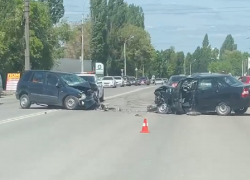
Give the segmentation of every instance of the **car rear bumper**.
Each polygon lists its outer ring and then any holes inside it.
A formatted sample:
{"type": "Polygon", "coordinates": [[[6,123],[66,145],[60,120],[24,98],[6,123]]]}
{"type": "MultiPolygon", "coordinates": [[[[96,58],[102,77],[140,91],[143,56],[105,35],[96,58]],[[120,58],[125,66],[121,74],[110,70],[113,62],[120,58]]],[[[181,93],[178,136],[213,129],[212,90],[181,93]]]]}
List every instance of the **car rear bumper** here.
{"type": "Polygon", "coordinates": [[[240,109],[244,107],[250,107],[250,97],[246,98],[242,98],[238,100],[235,100],[238,102],[233,102],[233,104],[232,108],[235,109],[240,109]]]}

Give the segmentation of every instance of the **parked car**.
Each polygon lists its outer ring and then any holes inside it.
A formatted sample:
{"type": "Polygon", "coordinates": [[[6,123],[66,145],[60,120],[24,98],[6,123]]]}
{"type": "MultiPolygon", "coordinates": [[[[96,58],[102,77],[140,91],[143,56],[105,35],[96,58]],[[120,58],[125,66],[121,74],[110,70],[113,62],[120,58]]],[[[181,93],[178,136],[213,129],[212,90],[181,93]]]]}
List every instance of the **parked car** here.
{"type": "Polygon", "coordinates": [[[121,87],[124,87],[125,86],[123,77],[121,76],[114,76],[115,80],[116,80],[116,84],[121,87]]]}
{"type": "Polygon", "coordinates": [[[104,76],[102,80],[102,83],[103,87],[109,87],[116,88],[117,86],[115,78],[112,76],[104,76]]]}
{"type": "Polygon", "coordinates": [[[124,77],[124,82],[125,86],[131,86],[131,84],[130,80],[128,76],[124,76],[123,79],[124,77]]]}
{"type": "Polygon", "coordinates": [[[94,93],[97,89],[96,85],[88,82],[74,74],[68,73],[57,72],[41,70],[28,70],[30,71],[25,71],[18,83],[16,93],[16,98],[20,101],[20,105],[22,109],[27,109],[33,104],[44,104],[49,106],[59,106],[64,107],[69,110],[74,110],[80,107],[87,109],[95,108],[98,104],[98,100],[94,93]]]}
{"type": "Polygon", "coordinates": [[[131,76],[130,78],[129,76],[129,79],[131,83],[131,85],[137,85],[138,82],[137,82],[135,77],[131,76]]]}
{"type": "Polygon", "coordinates": [[[93,83],[97,85],[98,89],[96,92],[96,96],[100,99],[100,102],[103,102],[104,100],[104,88],[102,84],[102,81],[98,81],[98,76],[97,78],[96,74],[88,73],[77,73],[79,74],[75,74],[86,81],[91,82],[89,83],[93,83]]]}
{"type": "Polygon", "coordinates": [[[242,77],[241,77],[240,81],[244,83],[245,84],[250,84],[250,76],[244,76],[242,77]]]}
{"type": "Polygon", "coordinates": [[[186,76],[184,75],[174,75],[170,77],[168,83],[167,81],[167,85],[174,87],[176,87],[179,81],[182,79],[186,78],[186,76]]]}
{"type": "Polygon", "coordinates": [[[161,78],[156,78],[154,83],[155,85],[160,84],[164,85],[162,84],[164,84],[164,80],[161,78]]]}
{"type": "Polygon", "coordinates": [[[142,85],[150,85],[150,81],[148,77],[141,77],[139,80],[139,84],[142,85]]]}

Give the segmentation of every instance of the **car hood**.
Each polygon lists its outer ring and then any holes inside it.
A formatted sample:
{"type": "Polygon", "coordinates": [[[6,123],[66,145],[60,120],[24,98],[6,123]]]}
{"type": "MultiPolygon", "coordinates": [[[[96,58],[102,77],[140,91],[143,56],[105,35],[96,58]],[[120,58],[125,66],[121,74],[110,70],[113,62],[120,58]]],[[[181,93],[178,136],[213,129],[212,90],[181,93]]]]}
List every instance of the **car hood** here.
{"type": "Polygon", "coordinates": [[[84,91],[85,92],[89,90],[96,91],[97,87],[98,88],[96,84],[94,83],[86,82],[82,82],[84,83],[81,83],[74,85],[69,86],[72,87],[81,91],[84,91]]]}

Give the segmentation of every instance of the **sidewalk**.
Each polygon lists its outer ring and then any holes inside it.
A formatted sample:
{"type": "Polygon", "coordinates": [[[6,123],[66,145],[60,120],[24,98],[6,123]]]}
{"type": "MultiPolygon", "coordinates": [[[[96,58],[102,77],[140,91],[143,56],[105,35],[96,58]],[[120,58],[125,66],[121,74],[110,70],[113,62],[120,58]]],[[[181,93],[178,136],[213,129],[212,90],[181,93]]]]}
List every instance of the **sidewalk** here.
{"type": "Polygon", "coordinates": [[[1,95],[2,96],[8,96],[16,94],[15,93],[15,91],[8,91],[4,90],[1,95]]]}

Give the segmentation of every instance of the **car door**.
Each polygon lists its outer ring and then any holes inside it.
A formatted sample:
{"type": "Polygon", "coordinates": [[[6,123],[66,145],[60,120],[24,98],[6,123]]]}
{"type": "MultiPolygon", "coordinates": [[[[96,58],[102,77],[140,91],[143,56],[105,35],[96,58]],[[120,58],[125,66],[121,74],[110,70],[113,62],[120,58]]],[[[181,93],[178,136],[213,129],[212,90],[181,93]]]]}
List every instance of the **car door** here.
{"type": "Polygon", "coordinates": [[[197,87],[196,95],[197,101],[197,109],[201,111],[214,111],[217,102],[218,94],[218,86],[216,86],[216,83],[214,78],[210,77],[208,78],[203,78],[199,79],[197,87]]]}
{"type": "Polygon", "coordinates": [[[44,99],[43,98],[43,88],[45,80],[45,72],[41,71],[35,71],[32,76],[28,84],[29,97],[31,102],[34,103],[42,103],[44,99]]]}
{"type": "Polygon", "coordinates": [[[181,90],[180,92],[183,82],[184,81],[180,81],[177,85],[173,90],[172,100],[174,108],[178,111],[182,111],[182,107],[181,96],[181,90]]]}
{"type": "Polygon", "coordinates": [[[58,87],[59,81],[59,79],[55,74],[51,73],[47,73],[46,78],[46,80],[44,84],[43,92],[44,100],[44,104],[52,105],[56,105],[59,104],[59,97],[60,87],[58,87]]]}

